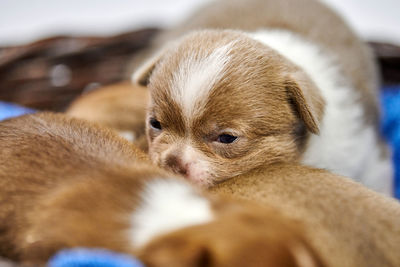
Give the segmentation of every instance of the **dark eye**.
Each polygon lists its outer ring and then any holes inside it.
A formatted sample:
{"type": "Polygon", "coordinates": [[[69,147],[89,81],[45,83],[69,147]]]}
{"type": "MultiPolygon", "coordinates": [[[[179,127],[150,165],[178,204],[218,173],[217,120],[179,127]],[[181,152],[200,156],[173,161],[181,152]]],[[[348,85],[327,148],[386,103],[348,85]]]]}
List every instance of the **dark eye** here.
{"type": "Polygon", "coordinates": [[[237,138],[238,137],[227,134],[221,134],[223,135],[219,135],[217,141],[221,143],[228,144],[234,142],[237,138]]]}
{"type": "Polygon", "coordinates": [[[162,129],[161,124],[158,120],[154,118],[150,118],[150,123],[151,127],[155,129],[160,130],[162,129]]]}

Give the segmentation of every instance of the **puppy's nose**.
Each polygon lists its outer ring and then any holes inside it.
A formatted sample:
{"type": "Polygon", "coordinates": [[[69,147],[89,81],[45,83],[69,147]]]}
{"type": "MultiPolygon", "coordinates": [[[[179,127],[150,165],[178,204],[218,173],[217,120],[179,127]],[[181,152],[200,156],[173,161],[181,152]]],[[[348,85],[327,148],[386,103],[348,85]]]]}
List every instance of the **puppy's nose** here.
{"type": "Polygon", "coordinates": [[[173,172],[186,176],[188,172],[187,167],[185,164],[183,164],[179,157],[178,157],[175,155],[169,155],[166,159],[165,163],[173,172]]]}

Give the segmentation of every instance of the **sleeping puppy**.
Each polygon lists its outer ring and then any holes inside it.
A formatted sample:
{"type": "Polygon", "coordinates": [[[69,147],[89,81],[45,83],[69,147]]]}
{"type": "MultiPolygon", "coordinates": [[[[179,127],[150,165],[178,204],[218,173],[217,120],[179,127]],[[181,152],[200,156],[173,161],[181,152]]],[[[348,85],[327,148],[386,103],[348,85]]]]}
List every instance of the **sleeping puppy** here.
{"type": "Polygon", "coordinates": [[[373,189],[388,194],[392,193],[392,166],[387,146],[381,141],[377,130],[379,111],[377,100],[377,73],[369,50],[337,15],[319,2],[314,0],[221,0],[214,2],[200,10],[180,27],[161,36],[156,45],[173,39],[137,70],[133,77],[137,83],[148,86],[151,96],[147,122],[147,131],[150,155],[153,162],[183,175],[195,183],[205,186],[211,185],[260,167],[280,162],[299,162],[351,177],[373,189]]]}
{"type": "Polygon", "coordinates": [[[185,181],[150,164],[144,155],[127,141],[106,129],[78,120],[55,114],[43,113],[16,118],[0,123],[0,257],[6,257],[25,264],[40,265],[60,249],[75,247],[105,248],[138,256],[149,267],[173,266],[178,267],[201,266],[219,267],[262,266],[293,267],[321,267],[325,266],[303,233],[302,225],[282,215],[272,207],[261,207],[254,203],[210,196],[195,189],[185,181]]]}
{"type": "Polygon", "coordinates": [[[68,108],[66,112],[69,116],[82,119],[108,127],[118,132],[123,137],[132,142],[144,151],[147,151],[147,142],[145,134],[145,119],[146,109],[148,102],[148,90],[144,87],[138,86],[134,86],[129,82],[122,82],[101,88],[83,95],[74,101],[68,108]]]}

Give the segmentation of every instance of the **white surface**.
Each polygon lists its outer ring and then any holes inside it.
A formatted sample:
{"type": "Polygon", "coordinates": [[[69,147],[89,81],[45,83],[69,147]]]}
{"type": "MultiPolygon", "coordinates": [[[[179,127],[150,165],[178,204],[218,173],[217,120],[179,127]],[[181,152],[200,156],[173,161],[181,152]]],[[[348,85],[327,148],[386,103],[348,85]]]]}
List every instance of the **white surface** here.
{"type": "Polygon", "coordinates": [[[137,210],[132,213],[130,235],[133,247],[140,247],[144,245],[153,238],[185,227],[206,223],[213,220],[213,216],[211,207],[209,201],[205,198],[197,194],[192,187],[177,180],[167,179],[159,179],[151,181],[145,186],[142,197],[142,202],[137,210]]]}
{"type": "Polygon", "coordinates": [[[322,0],[339,12],[348,22],[364,39],[391,42],[400,44],[400,0],[322,0]]]}
{"type": "MultiPolygon", "coordinates": [[[[122,32],[146,26],[156,25],[168,26],[177,22],[190,13],[192,9],[210,0],[112,0],[0,0],[0,45],[12,45],[21,44],[57,34],[72,34],[83,35],[87,34],[106,35],[122,32]]],[[[400,0],[324,0],[339,10],[362,36],[369,39],[392,41],[400,43],[400,0]]]]}
{"type": "Polygon", "coordinates": [[[103,35],[109,35],[147,26],[168,26],[174,24],[187,14],[194,8],[205,1],[201,0],[112,0],[114,1],[105,0],[0,0],[0,45],[14,45],[32,41],[57,34],[71,34],[84,35],[88,34],[103,35]]]}

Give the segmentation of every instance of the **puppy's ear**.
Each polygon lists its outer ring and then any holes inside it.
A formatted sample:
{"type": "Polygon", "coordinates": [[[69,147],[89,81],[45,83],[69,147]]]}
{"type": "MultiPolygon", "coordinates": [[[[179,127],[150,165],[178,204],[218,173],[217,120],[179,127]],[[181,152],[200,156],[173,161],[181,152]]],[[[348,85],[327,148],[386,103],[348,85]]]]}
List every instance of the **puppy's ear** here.
{"type": "Polygon", "coordinates": [[[166,44],[163,48],[159,49],[155,54],[150,57],[133,73],[132,78],[132,82],[135,84],[143,86],[147,86],[149,82],[150,78],[151,75],[156,66],[167,52],[175,43],[176,42],[171,42],[166,44]]]}
{"type": "Polygon", "coordinates": [[[308,78],[306,74],[301,71],[297,71],[289,74],[287,79],[285,83],[285,86],[289,95],[290,99],[293,103],[296,110],[310,132],[317,134],[319,133],[319,126],[321,119],[322,121],[324,106],[324,100],[321,95],[319,90],[313,82],[308,78]]]}
{"type": "Polygon", "coordinates": [[[157,53],[157,54],[149,59],[143,64],[133,73],[132,78],[132,82],[137,85],[146,86],[148,85],[150,76],[159,60],[161,59],[162,55],[161,53],[157,53]]]}

